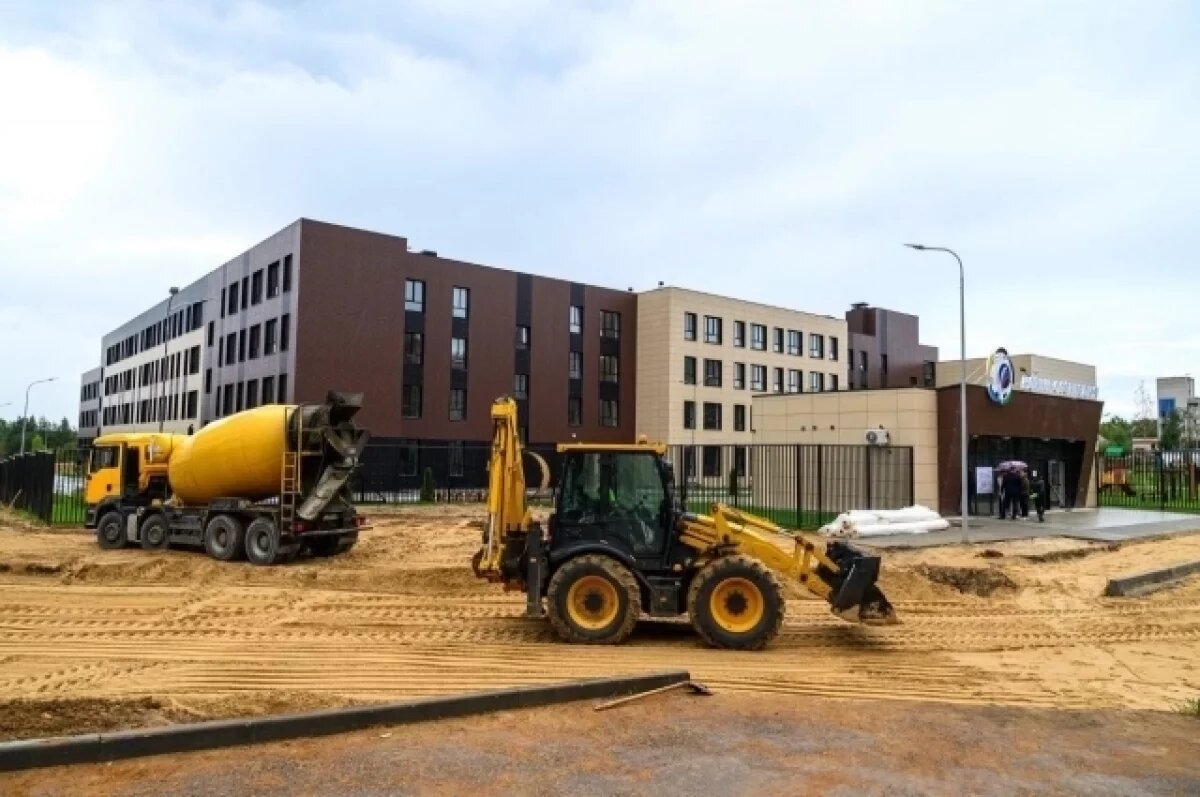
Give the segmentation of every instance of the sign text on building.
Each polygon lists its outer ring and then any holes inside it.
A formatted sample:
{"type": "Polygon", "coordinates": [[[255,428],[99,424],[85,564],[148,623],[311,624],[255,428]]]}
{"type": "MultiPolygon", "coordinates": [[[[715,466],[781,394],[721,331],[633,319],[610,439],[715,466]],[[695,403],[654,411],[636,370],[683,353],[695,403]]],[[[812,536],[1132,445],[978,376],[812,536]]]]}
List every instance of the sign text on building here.
{"type": "Polygon", "coordinates": [[[1022,390],[1063,396],[1073,398],[1089,399],[1094,400],[1098,399],[1098,386],[1028,375],[1023,375],[1020,384],[1022,390]]]}

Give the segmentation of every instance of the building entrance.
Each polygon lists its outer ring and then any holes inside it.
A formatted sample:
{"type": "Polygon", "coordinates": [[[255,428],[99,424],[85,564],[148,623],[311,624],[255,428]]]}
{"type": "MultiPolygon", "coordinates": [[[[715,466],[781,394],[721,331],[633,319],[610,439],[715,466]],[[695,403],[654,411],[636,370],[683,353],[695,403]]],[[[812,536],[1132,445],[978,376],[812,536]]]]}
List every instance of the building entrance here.
{"type": "Polygon", "coordinates": [[[1002,461],[1022,460],[1034,471],[1045,478],[1049,491],[1051,507],[1074,507],[1081,474],[1085,444],[1081,441],[1018,437],[976,436],[971,439],[968,448],[968,463],[971,477],[969,499],[969,511],[975,515],[997,515],[1000,509],[998,475],[994,470],[1002,461]],[[989,485],[980,469],[992,469],[989,485]]]}

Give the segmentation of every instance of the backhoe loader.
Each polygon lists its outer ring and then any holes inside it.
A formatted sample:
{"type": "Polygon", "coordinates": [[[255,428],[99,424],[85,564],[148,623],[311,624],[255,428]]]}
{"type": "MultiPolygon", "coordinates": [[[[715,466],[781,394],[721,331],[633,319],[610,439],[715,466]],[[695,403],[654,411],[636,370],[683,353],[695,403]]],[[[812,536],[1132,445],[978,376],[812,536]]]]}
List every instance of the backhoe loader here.
{"type": "Polygon", "coordinates": [[[519,440],[516,402],[506,396],[495,401],[491,413],[493,428],[486,520],[482,545],[471,561],[476,576],[526,594],[526,616],[547,617],[560,639],[575,643],[616,644],[627,639],[643,612],[654,618],[686,615],[702,639],[712,647],[747,650],[763,648],[780,632],[786,606],[781,579],[795,580],[830,604],[833,614],[852,623],[889,624],[899,622],[891,605],[876,585],[880,561],[839,540],[819,545],[798,534],[789,539],[774,522],[716,503],[708,514],[689,512],[677,505],[672,468],[664,444],[558,444],[563,469],[546,529],[534,521],[527,504],[523,455],[528,452],[541,462],[543,489],[550,476],[544,460],[523,448],[519,440]]]}

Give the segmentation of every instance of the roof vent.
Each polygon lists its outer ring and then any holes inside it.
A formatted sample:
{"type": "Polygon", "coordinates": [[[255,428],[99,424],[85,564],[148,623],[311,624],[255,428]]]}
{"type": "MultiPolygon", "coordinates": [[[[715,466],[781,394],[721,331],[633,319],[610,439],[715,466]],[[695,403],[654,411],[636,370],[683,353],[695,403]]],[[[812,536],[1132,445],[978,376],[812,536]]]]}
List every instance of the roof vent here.
{"type": "Polygon", "coordinates": [[[856,302],[851,305],[852,309],[861,309],[869,307],[869,303],[865,302],[856,302]]]}
{"type": "Polygon", "coordinates": [[[437,256],[437,251],[428,249],[423,249],[418,253],[421,255],[435,257],[437,256]]]}

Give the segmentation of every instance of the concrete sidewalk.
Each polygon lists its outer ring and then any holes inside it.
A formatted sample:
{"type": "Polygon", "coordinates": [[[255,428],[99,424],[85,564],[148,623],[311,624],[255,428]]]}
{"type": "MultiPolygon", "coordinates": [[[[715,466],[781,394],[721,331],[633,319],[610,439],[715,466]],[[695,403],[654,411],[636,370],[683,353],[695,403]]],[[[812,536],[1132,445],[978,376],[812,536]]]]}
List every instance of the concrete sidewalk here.
{"type": "MultiPolygon", "coordinates": [[[[1112,508],[1057,510],[1047,513],[1044,523],[1039,523],[1032,511],[1029,518],[1013,520],[974,516],[969,521],[969,540],[973,543],[995,542],[1043,537],[1063,537],[1102,542],[1114,542],[1172,534],[1200,531],[1200,515],[1112,508]]],[[[899,534],[855,539],[857,545],[880,548],[921,548],[962,543],[962,531],[959,518],[947,518],[952,524],[950,529],[922,534],[899,534]]]]}

